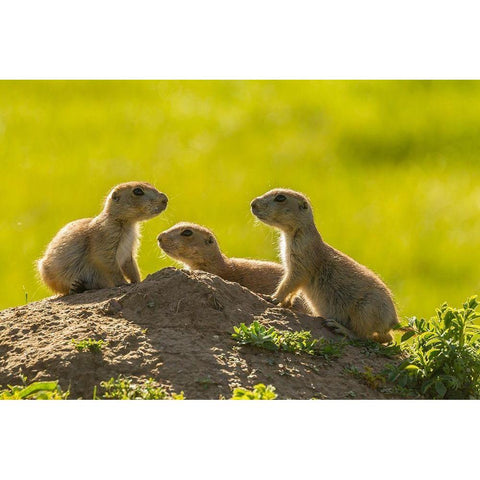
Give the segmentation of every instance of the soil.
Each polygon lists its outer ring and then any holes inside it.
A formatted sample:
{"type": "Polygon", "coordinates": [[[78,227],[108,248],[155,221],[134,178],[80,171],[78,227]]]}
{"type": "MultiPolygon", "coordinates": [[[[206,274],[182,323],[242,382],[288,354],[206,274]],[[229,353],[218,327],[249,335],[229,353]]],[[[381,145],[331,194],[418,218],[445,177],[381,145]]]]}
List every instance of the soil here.
{"type": "Polygon", "coordinates": [[[104,380],[123,375],[140,382],[152,378],[171,392],[183,391],[186,399],[209,399],[230,398],[234,387],[253,387],[256,383],[274,384],[279,399],[386,399],[386,394],[369,386],[365,380],[348,372],[352,365],[362,372],[367,366],[377,373],[391,360],[360,346],[345,345],[341,357],[327,360],[323,357],[265,350],[256,347],[239,345],[232,337],[233,326],[254,321],[283,330],[310,330],[314,338],[341,339],[323,326],[322,319],[280,308],[236,283],[229,282],[209,273],[166,268],[149,276],[141,283],[62,297],[54,297],[0,312],[0,386],[21,384],[20,374],[27,376],[29,382],[44,380],[58,380],[63,390],[70,390],[70,398],[92,399],[94,387],[104,380]],[[81,340],[86,338],[101,339],[108,343],[97,353],[76,351],[71,339],[81,340]]]}

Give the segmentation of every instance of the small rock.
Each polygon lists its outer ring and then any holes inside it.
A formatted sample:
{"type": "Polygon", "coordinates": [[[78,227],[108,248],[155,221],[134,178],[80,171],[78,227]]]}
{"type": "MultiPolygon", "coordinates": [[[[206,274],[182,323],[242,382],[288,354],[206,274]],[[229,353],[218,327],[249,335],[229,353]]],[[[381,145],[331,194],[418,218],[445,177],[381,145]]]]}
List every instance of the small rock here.
{"type": "Polygon", "coordinates": [[[103,306],[102,310],[105,314],[110,315],[114,315],[118,313],[118,312],[122,310],[122,306],[119,301],[115,299],[111,299],[103,306]]]}

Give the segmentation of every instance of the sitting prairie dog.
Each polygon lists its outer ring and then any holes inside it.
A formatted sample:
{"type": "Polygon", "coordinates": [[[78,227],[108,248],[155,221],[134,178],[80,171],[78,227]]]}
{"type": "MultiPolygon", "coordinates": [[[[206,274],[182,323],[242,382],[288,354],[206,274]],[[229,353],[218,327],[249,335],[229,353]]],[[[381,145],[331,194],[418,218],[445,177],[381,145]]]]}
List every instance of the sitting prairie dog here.
{"type": "Polygon", "coordinates": [[[329,325],[336,326],[346,335],[352,330],[358,337],[385,343],[393,340],[390,330],[399,324],[395,307],[390,291],[380,278],[367,268],[324,242],[315,225],[311,206],[309,201],[303,194],[287,189],[274,189],[251,201],[251,211],[259,220],[280,230],[282,259],[286,272],[274,295],[275,299],[283,306],[289,306],[299,290],[304,294],[315,314],[324,317],[329,325]]]}
{"type": "MultiPolygon", "coordinates": [[[[274,293],[284,273],[282,265],[272,262],[259,260],[238,258],[229,258],[223,254],[213,233],[205,227],[192,223],[181,222],[158,235],[157,240],[161,249],[172,258],[183,263],[188,268],[194,270],[201,270],[215,274],[228,281],[236,282],[256,293],[270,295],[274,293]]],[[[301,301],[297,301],[294,306],[296,310],[308,313],[306,308],[301,301]]]]}
{"type": "Polygon", "coordinates": [[[140,281],[140,273],[136,262],[139,234],[139,222],[155,217],[166,208],[168,200],[166,195],[155,189],[152,185],[142,182],[130,182],[116,185],[107,196],[102,212],[96,217],[77,220],[69,223],[60,230],[49,244],[42,259],[36,263],[42,279],[50,289],[61,294],[78,293],[85,290],[111,287],[125,284],[127,279],[132,283],[140,281]]]}

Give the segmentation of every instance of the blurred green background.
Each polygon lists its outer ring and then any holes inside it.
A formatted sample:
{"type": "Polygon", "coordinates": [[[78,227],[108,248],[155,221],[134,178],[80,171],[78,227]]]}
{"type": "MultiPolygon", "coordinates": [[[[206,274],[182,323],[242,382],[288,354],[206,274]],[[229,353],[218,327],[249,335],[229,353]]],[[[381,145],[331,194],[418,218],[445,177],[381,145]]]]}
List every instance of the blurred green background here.
{"type": "Polygon", "coordinates": [[[175,263],[160,254],[155,235],[179,221],[194,221],[213,229],[226,255],[276,259],[275,231],[255,222],[248,208],[251,199],[276,186],[288,187],[306,193],[313,203],[317,226],[326,241],[380,274],[394,292],[400,315],[430,316],[443,300],[455,305],[479,291],[478,254],[480,250],[480,82],[422,81],[1,81],[0,86],[0,154],[2,173],[0,248],[0,309],[13,306],[39,299],[49,295],[36,274],[34,263],[58,229],[71,220],[97,215],[111,186],[129,180],[147,180],[169,195],[168,211],[144,224],[139,263],[143,275],[175,263]]]}

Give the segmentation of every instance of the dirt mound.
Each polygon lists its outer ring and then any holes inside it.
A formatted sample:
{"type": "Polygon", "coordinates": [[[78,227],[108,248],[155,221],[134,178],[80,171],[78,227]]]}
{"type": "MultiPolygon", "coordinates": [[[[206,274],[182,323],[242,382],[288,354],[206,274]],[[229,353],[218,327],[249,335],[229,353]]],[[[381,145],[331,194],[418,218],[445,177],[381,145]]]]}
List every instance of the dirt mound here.
{"type": "Polygon", "coordinates": [[[251,387],[257,383],[274,384],[280,398],[308,399],[315,398],[385,398],[383,394],[371,388],[359,378],[348,373],[345,368],[353,365],[360,370],[370,366],[376,372],[389,360],[348,344],[339,359],[329,360],[312,355],[270,351],[248,346],[241,346],[232,338],[233,326],[254,321],[283,330],[311,330],[313,337],[339,338],[323,327],[320,319],[279,308],[236,283],[227,282],[212,274],[167,268],[149,276],[139,284],[87,292],[65,297],[55,297],[0,312],[0,385],[20,384],[19,374],[27,375],[28,381],[58,380],[63,390],[70,389],[70,398],[92,398],[94,386],[103,381],[121,374],[141,381],[151,377],[170,391],[184,392],[187,399],[218,399],[221,395],[230,399],[233,388],[238,386],[251,387]],[[99,353],[77,352],[71,340],[100,339],[108,342],[99,353]]]}

